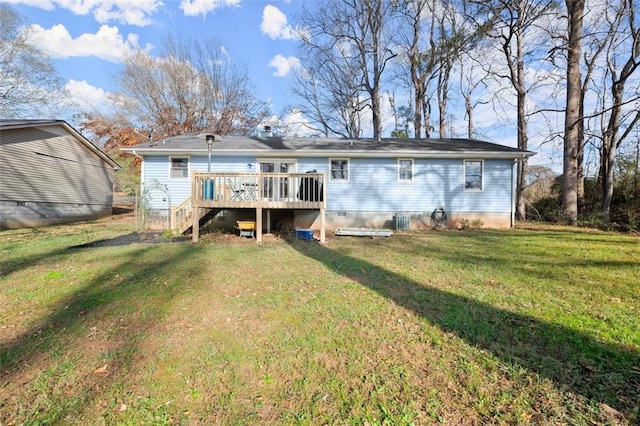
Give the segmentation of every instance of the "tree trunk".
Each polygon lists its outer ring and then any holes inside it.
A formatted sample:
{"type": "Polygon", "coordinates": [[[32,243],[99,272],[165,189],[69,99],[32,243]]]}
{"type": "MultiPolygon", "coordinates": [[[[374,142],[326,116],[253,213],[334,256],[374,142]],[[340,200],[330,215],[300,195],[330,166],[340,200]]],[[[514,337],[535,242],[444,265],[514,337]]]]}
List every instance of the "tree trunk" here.
{"type": "Polygon", "coordinates": [[[414,101],[415,116],[414,117],[414,135],[415,139],[421,139],[422,117],[421,111],[422,107],[422,99],[419,98],[416,91],[416,95],[414,101]]]}
{"type": "Polygon", "coordinates": [[[430,115],[431,109],[430,100],[428,99],[424,99],[422,106],[424,119],[425,138],[427,138],[427,139],[431,137],[431,113],[430,115]]]}
{"type": "Polygon", "coordinates": [[[439,114],[439,137],[444,139],[447,135],[446,128],[446,110],[449,73],[450,67],[447,62],[448,59],[442,58],[443,62],[438,73],[437,90],[437,99],[439,114]]]}
{"type": "Polygon", "coordinates": [[[421,79],[420,72],[420,67],[421,59],[419,50],[419,46],[421,26],[421,18],[420,14],[422,10],[423,6],[416,3],[416,13],[412,17],[412,25],[413,31],[409,57],[410,63],[410,71],[414,92],[414,135],[415,139],[421,139],[422,117],[422,106],[425,94],[424,85],[421,79]]]}
{"type": "Polygon", "coordinates": [[[622,102],[624,87],[624,80],[618,80],[613,83],[612,88],[613,100],[609,122],[608,126],[603,139],[603,157],[601,162],[604,167],[602,171],[603,181],[603,192],[602,196],[603,200],[602,213],[603,220],[606,224],[610,222],[610,212],[614,189],[614,167],[617,148],[617,137],[622,110],[622,102]]]}
{"type": "Polygon", "coordinates": [[[467,137],[469,138],[473,138],[474,129],[473,118],[473,108],[471,102],[470,96],[465,96],[465,108],[466,114],[468,118],[467,127],[467,137]]]}
{"type": "Polygon", "coordinates": [[[380,98],[379,91],[376,86],[376,89],[371,91],[372,116],[373,134],[374,139],[378,140],[382,137],[381,130],[381,121],[380,102],[380,98]]]}
{"type": "Polygon", "coordinates": [[[581,79],[580,64],[582,31],[584,10],[584,0],[565,0],[569,16],[567,64],[567,89],[565,119],[563,172],[562,185],[562,201],[563,217],[566,222],[572,225],[577,225],[578,209],[578,163],[580,147],[580,121],[581,79]]]}
{"type": "Polygon", "coordinates": [[[603,201],[602,212],[602,216],[604,223],[610,223],[610,209],[613,196],[614,178],[614,174],[615,148],[611,147],[603,152],[601,161],[602,177],[602,195],[603,201]]]}
{"type": "Polygon", "coordinates": [[[439,134],[440,138],[445,138],[446,136],[446,119],[445,115],[446,111],[446,100],[442,98],[438,98],[439,116],[439,134]]]}
{"type": "MultiPolygon", "coordinates": [[[[520,31],[516,33],[517,52],[516,61],[516,80],[513,84],[516,90],[517,96],[518,148],[524,150],[528,150],[527,118],[526,117],[526,90],[524,86],[525,82],[524,57],[524,44],[523,35],[520,31]]],[[[518,164],[518,170],[516,194],[516,220],[526,220],[526,204],[525,191],[526,187],[527,159],[523,158],[518,164]]]]}
{"type": "Polygon", "coordinates": [[[585,143],[584,134],[584,98],[585,92],[581,87],[581,95],[578,129],[578,146],[577,169],[577,195],[578,211],[581,211],[584,207],[585,202],[584,175],[584,147],[585,143]]]}
{"type": "MultiPolygon", "coordinates": [[[[525,197],[527,164],[527,159],[523,158],[518,164],[518,170],[516,194],[516,220],[526,220],[526,201],[525,197]]],[[[527,126],[525,106],[526,96],[523,87],[522,90],[518,90],[517,98],[518,132],[518,149],[526,150],[528,145],[527,126]]],[[[521,61],[518,66],[520,74],[520,68],[522,68],[522,75],[524,75],[524,68],[521,61]]]]}

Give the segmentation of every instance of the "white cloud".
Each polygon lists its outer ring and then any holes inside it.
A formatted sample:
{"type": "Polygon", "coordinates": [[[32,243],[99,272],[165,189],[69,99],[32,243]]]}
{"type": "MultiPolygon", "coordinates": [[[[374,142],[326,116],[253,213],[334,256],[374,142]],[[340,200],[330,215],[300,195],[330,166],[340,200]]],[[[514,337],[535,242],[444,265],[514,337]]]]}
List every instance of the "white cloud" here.
{"type": "Polygon", "coordinates": [[[145,26],[153,23],[151,17],[163,3],[157,0],[139,0],[135,1],[125,0],[113,0],[108,2],[104,1],[99,3],[101,4],[92,11],[97,22],[102,23],[113,21],[125,24],[139,26],[145,26]]]}
{"type": "Polygon", "coordinates": [[[279,77],[284,77],[288,75],[291,69],[299,68],[301,65],[300,60],[296,57],[293,56],[285,57],[279,54],[278,54],[269,62],[268,66],[276,69],[273,75],[279,77]]]}
{"type": "Polygon", "coordinates": [[[285,115],[282,119],[282,125],[287,131],[287,136],[302,137],[318,136],[318,132],[314,130],[308,119],[298,110],[293,110],[285,115]]]}
{"type": "Polygon", "coordinates": [[[46,10],[52,10],[57,7],[68,10],[77,15],[85,15],[92,14],[98,23],[105,23],[113,21],[128,25],[145,26],[154,22],[151,17],[163,4],[161,0],[6,0],[14,4],[24,4],[46,10]]]}
{"type": "Polygon", "coordinates": [[[35,7],[49,11],[55,8],[54,4],[49,0],[4,0],[4,3],[15,4],[23,4],[28,6],[35,7]]]}
{"type": "Polygon", "coordinates": [[[184,15],[189,16],[196,16],[201,15],[206,16],[207,13],[219,8],[237,6],[240,4],[240,0],[181,0],[180,7],[183,11],[184,15]]]}
{"type": "MultiPolygon", "coordinates": [[[[62,24],[58,24],[46,30],[38,25],[29,26],[29,39],[42,50],[54,58],[84,57],[95,56],[110,62],[119,63],[134,50],[139,48],[137,35],[133,33],[124,38],[117,27],[111,27],[107,25],[102,25],[96,34],[85,33],[74,39],[62,24]]],[[[146,50],[152,47],[146,44],[146,50]]]]}
{"type": "Polygon", "coordinates": [[[268,4],[263,11],[261,27],[260,26],[262,33],[267,35],[272,39],[292,39],[296,38],[296,32],[291,26],[287,24],[287,18],[285,14],[280,11],[277,7],[268,4]]]}
{"type": "Polygon", "coordinates": [[[84,81],[69,80],[65,86],[65,90],[68,92],[73,103],[83,111],[87,111],[91,112],[103,110],[109,102],[107,99],[107,93],[104,89],[93,86],[83,80],[84,81]]]}

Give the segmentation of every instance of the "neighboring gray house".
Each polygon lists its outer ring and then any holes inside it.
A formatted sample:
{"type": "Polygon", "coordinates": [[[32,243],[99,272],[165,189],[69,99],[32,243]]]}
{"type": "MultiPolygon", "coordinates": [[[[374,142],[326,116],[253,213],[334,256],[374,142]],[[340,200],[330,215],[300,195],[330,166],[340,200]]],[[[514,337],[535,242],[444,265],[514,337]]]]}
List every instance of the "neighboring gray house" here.
{"type": "Polygon", "coordinates": [[[41,226],[103,217],[112,214],[114,171],[120,166],[63,120],[0,120],[0,229],[41,226]]]}
{"type": "Polygon", "coordinates": [[[209,145],[205,136],[182,136],[122,149],[142,158],[142,185],[150,215],[159,227],[170,227],[181,232],[191,227],[196,241],[202,216],[215,219],[217,225],[231,227],[238,218],[256,221],[258,231],[268,231],[279,226],[313,228],[324,240],[325,230],[347,227],[394,227],[402,217],[402,228],[418,229],[432,226],[434,211],[440,219],[446,214],[446,226],[456,226],[461,219],[479,219],[487,227],[509,227],[514,225],[516,162],[534,153],[482,141],[465,139],[384,139],[364,139],[280,138],[263,132],[259,137],[216,137],[209,145]]]}

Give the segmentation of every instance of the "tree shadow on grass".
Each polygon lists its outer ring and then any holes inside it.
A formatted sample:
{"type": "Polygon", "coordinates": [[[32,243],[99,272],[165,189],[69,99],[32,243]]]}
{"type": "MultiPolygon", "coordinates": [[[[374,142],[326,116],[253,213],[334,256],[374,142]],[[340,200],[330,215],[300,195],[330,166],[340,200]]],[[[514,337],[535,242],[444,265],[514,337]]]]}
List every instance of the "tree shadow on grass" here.
{"type": "MultiPolygon", "coordinates": [[[[179,243],[190,242],[189,238],[184,236],[169,238],[164,237],[162,233],[154,232],[131,232],[114,237],[105,239],[99,239],[84,243],[47,251],[48,250],[39,251],[35,253],[16,258],[12,257],[0,258],[0,278],[4,277],[45,260],[49,260],[68,255],[70,250],[101,247],[140,245],[147,245],[167,243],[179,243]]],[[[71,232],[64,236],[70,238],[71,232]]],[[[81,234],[81,232],[76,232],[76,234],[81,234]]]]}
{"type": "MultiPolygon", "coordinates": [[[[95,255],[108,267],[98,268],[98,274],[89,280],[73,293],[46,308],[50,314],[41,316],[23,332],[8,340],[0,342],[0,424],[15,422],[57,423],[97,402],[103,390],[126,381],[130,374],[128,367],[139,354],[140,345],[166,313],[176,294],[184,290],[180,281],[167,280],[165,275],[194,257],[204,247],[183,243],[159,255],[152,252],[159,246],[142,245],[121,250],[105,252],[95,247],[95,255]],[[82,350],[83,342],[90,343],[90,325],[115,324],[113,330],[95,330],[95,333],[114,333],[113,337],[104,340],[92,359],[104,360],[109,369],[93,375],[92,370],[98,366],[73,366],[74,357],[86,362],[87,356],[74,355],[68,351],[82,350]],[[66,384],[63,370],[65,364],[81,370],[82,374],[66,384]],[[23,399],[30,397],[41,399],[40,392],[33,393],[39,379],[46,385],[45,402],[41,403],[23,399]],[[118,318],[126,319],[126,323],[117,323],[118,318]],[[26,411],[17,412],[17,406],[26,411]]],[[[80,249],[64,248],[55,251],[18,259],[10,266],[40,263],[47,264],[80,249]]],[[[192,283],[200,273],[198,268],[187,265],[192,283]]]]}
{"type": "MultiPolygon", "coordinates": [[[[516,363],[530,371],[550,379],[561,389],[567,389],[594,401],[607,404],[622,413],[630,421],[638,420],[637,411],[640,404],[640,354],[637,349],[602,343],[586,335],[559,324],[546,322],[536,318],[504,310],[469,297],[451,293],[407,278],[362,259],[342,253],[320,244],[305,244],[295,241],[291,244],[298,252],[323,264],[330,269],[371,289],[400,306],[415,312],[444,331],[453,333],[472,345],[489,351],[506,363],[516,363]]],[[[455,263],[459,261],[460,254],[439,252],[439,256],[455,263]]],[[[413,247],[404,247],[410,251],[413,247]]]]}

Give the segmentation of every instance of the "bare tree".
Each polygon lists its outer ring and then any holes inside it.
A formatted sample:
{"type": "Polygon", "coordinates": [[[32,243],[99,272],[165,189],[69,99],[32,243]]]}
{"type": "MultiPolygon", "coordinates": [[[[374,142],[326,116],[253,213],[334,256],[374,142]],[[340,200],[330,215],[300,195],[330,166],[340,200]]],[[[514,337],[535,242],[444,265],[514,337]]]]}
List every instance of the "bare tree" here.
{"type": "Polygon", "coordinates": [[[431,101],[434,96],[438,107],[438,129],[440,137],[446,137],[447,117],[447,104],[450,97],[450,84],[451,74],[458,59],[462,53],[477,38],[473,28],[464,25],[463,5],[453,0],[409,0],[399,3],[397,14],[400,18],[397,41],[402,53],[400,60],[400,73],[409,76],[409,85],[413,95],[414,127],[415,137],[420,138],[424,127],[426,137],[430,137],[431,125],[431,101]]]}
{"type": "MultiPolygon", "coordinates": [[[[585,152],[588,143],[594,141],[600,150],[603,132],[595,127],[592,119],[602,120],[604,112],[602,95],[606,90],[606,83],[599,87],[593,87],[596,81],[594,76],[603,73],[602,55],[610,44],[619,27],[618,21],[621,17],[619,13],[614,13],[615,17],[611,16],[612,1],[582,1],[581,3],[567,2],[574,9],[568,9],[567,18],[567,27],[559,37],[562,43],[552,48],[550,58],[557,69],[570,70],[575,81],[567,85],[574,95],[579,91],[579,100],[573,99],[572,106],[578,105],[579,113],[572,112],[571,122],[565,124],[569,125],[573,137],[577,137],[574,168],[576,168],[575,189],[577,200],[577,214],[584,206],[585,152]],[[571,26],[571,19],[578,20],[582,29],[577,41],[569,37],[577,37],[576,28],[571,26]],[[597,95],[598,101],[595,107],[588,97],[590,92],[597,95]],[[579,64],[569,64],[569,55],[573,61],[579,60],[579,64]],[[596,108],[586,113],[585,108],[596,108]],[[574,75],[578,69],[578,75],[574,75]]],[[[571,173],[563,175],[572,180],[571,173]]],[[[572,188],[575,184],[567,182],[572,188]]],[[[569,151],[573,154],[573,146],[569,151]]],[[[570,156],[563,159],[568,161],[570,156]]],[[[570,193],[566,195],[572,197],[570,193]]]]}
{"type": "MultiPolygon", "coordinates": [[[[381,137],[382,128],[381,113],[381,91],[382,77],[388,62],[395,56],[388,46],[390,38],[387,32],[388,22],[394,2],[382,0],[332,0],[320,3],[314,11],[306,13],[301,20],[301,27],[305,27],[305,34],[302,38],[306,58],[317,56],[324,58],[330,62],[335,62],[330,67],[341,67],[358,72],[353,76],[358,82],[358,89],[367,96],[372,115],[373,136],[377,138],[381,137]]],[[[327,89],[331,86],[323,84],[327,89]]]]}
{"type": "Polygon", "coordinates": [[[431,31],[432,39],[434,33],[437,33],[441,42],[437,54],[437,60],[440,64],[436,72],[436,89],[438,108],[438,122],[439,136],[442,138],[446,137],[446,109],[449,96],[449,83],[452,69],[456,59],[458,41],[454,41],[458,36],[455,30],[449,31],[449,27],[448,23],[455,22],[455,11],[451,10],[445,2],[441,11],[436,10],[435,3],[431,11],[432,15],[437,15],[435,31],[431,31]]]}
{"type": "Polygon", "coordinates": [[[292,73],[292,82],[291,91],[300,101],[293,107],[300,112],[312,122],[307,127],[319,132],[325,136],[336,135],[349,138],[356,138],[361,136],[362,130],[362,113],[367,107],[367,102],[361,95],[360,79],[358,77],[358,64],[349,59],[350,54],[345,49],[344,45],[342,49],[322,50],[311,49],[304,59],[305,67],[292,73]]]}
{"type": "Polygon", "coordinates": [[[435,30],[431,31],[431,45],[437,45],[436,60],[439,64],[436,70],[437,84],[436,88],[439,116],[439,134],[441,138],[447,137],[447,108],[450,92],[450,80],[453,69],[465,49],[471,48],[476,39],[477,34],[473,32],[473,28],[463,24],[462,11],[463,7],[452,0],[442,0],[431,3],[431,14],[438,17],[434,20],[435,30]]]}
{"type": "MultiPolygon", "coordinates": [[[[556,8],[556,3],[552,0],[539,1],[535,0],[494,0],[472,2],[477,8],[468,11],[478,26],[491,27],[487,34],[498,42],[505,61],[506,72],[495,71],[495,75],[502,80],[508,81],[515,93],[517,121],[517,148],[524,150],[528,150],[527,109],[527,96],[533,86],[527,82],[526,63],[539,59],[542,41],[537,39],[535,43],[529,43],[531,34],[535,32],[539,38],[544,33],[538,26],[540,22],[544,18],[556,8]],[[478,20],[478,16],[486,16],[486,19],[478,20]]],[[[524,221],[526,214],[526,201],[525,196],[527,159],[523,158],[518,164],[516,195],[516,218],[524,221]]]]}
{"type": "Polygon", "coordinates": [[[5,4],[0,4],[0,116],[7,118],[41,114],[50,108],[54,99],[59,99],[62,95],[62,82],[49,57],[28,41],[28,30],[24,25],[22,19],[15,11],[5,4]]]}
{"type": "MultiPolygon", "coordinates": [[[[603,219],[607,224],[610,219],[610,210],[614,187],[614,169],[617,149],[640,121],[640,110],[636,109],[625,114],[625,85],[640,66],[640,30],[637,19],[634,0],[621,0],[618,5],[619,9],[613,14],[624,18],[619,20],[615,19],[613,24],[618,23],[622,26],[624,21],[628,26],[614,36],[610,44],[607,54],[607,61],[608,75],[610,79],[611,103],[608,121],[603,136],[602,142],[600,174],[602,178],[603,206],[602,207],[603,219]],[[620,135],[622,123],[626,117],[628,121],[626,128],[620,135]]],[[[637,104],[639,93],[636,87],[635,99],[637,104]]]]}
{"type": "Polygon", "coordinates": [[[427,94],[428,88],[435,76],[434,72],[437,66],[435,43],[433,34],[435,14],[432,14],[427,18],[428,4],[432,0],[408,0],[399,4],[398,13],[400,17],[398,38],[402,53],[400,60],[400,73],[401,77],[408,75],[413,98],[414,124],[414,137],[419,140],[422,136],[422,129],[424,125],[425,137],[430,137],[430,121],[427,94]],[[427,39],[424,35],[427,19],[432,23],[428,26],[431,35],[427,39]],[[429,40],[428,47],[420,45],[422,40],[429,40]],[[409,31],[404,32],[405,28],[409,31]]]}
{"type": "MultiPolygon", "coordinates": [[[[578,209],[584,204],[584,198],[585,194],[584,187],[585,170],[584,158],[587,141],[585,134],[586,123],[585,122],[585,106],[586,98],[592,84],[593,75],[597,67],[601,55],[612,38],[615,33],[616,26],[611,24],[608,20],[606,13],[600,13],[599,9],[602,5],[595,5],[593,10],[585,10],[585,16],[591,16],[593,21],[586,24],[588,28],[586,33],[583,29],[582,46],[581,45],[582,56],[582,68],[584,76],[582,80],[579,121],[579,137],[577,173],[577,187],[578,209]]],[[[584,8],[588,8],[587,3],[584,8]]]]}
{"type": "Polygon", "coordinates": [[[464,52],[459,59],[459,80],[460,94],[464,100],[465,110],[465,116],[467,120],[467,137],[472,138],[476,137],[476,133],[474,119],[474,112],[478,105],[489,103],[489,101],[478,100],[474,100],[474,93],[480,88],[486,88],[485,80],[491,73],[491,64],[489,63],[486,67],[481,65],[479,61],[483,60],[486,56],[485,52],[477,47],[468,52],[464,52]]]}
{"type": "Polygon", "coordinates": [[[161,56],[153,57],[145,51],[138,51],[125,59],[125,68],[115,77],[119,89],[114,97],[115,103],[131,118],[132,122],[152,127],[160,138],[185,134],[195,134],[206,131],[227,135],[242,135],[252,132],[268,114],[267,104],[257,100],[253,94],[253,88],[245,71],[236,66],[222,52],[218,44],[212,41],[204,42],[185,40],[169,36],[165,39],[161,56]]]}

